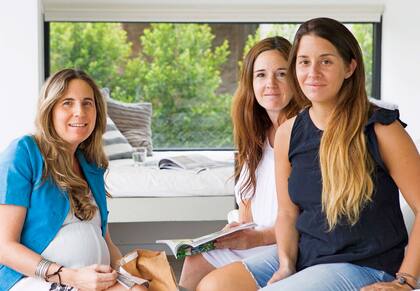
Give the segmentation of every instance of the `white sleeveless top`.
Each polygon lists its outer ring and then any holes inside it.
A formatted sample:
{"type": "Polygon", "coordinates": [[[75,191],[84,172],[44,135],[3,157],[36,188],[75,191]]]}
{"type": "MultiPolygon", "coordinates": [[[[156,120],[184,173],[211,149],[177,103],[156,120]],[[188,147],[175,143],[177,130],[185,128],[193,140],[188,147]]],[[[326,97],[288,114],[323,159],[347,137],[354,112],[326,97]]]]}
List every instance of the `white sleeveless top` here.
{"type": "MultiPolygon", "coordinates": [[[[274,225],[277,215],[277,199],[274,168],[274,151],[273,149],[267,140],[264,146],[261,160],[259,163],[255,173],[256,179],[256,184],[255,193],[251,199],[251,210],[253,221],[257,224],[259,228],[270,227],[274,225]]],[[[245,183],[248,176],[248,168],[243,166],[239,179],[235,186],[235,195],[238,205],[241,201],[240,192],[240,187],[245,183]]],[[[250,191],[245,194],[245,200],[251,196],[252,192],[250,191]]]]}
{"type": "MultiPolygon", "coordinates": [[[[82,221],[75,216],[70,210],[61,228],[55,237],[41,255],[46,259],[68,268],[78,268],[95,264],[99,264],[110,265],[110,254],[105,240],[102,234],[100,212],[98,208],[92,220],[86,221],[82,221]]],[[[12,291],[29,290],[33,291],[50,290],[52,284],[32,277],[24,277],[13,286],[10,290],[12,291]]],[[[95,199],[92,198],[92,203],[97,206],[95,199]]]]}
{"type": "MultiPolygon", "coordinates": [[[[277,216],[277,198],[275,182],[274,163],[274,152],[267,139],[266,141],[263,150],[262,158],[256,170],[256,184],[255,193],[251,199],[251,211],[254,222],[258,225],[257,228],[264,228],[273,226],[277,216]]],[[[211,251],[206,253],[202,253],[203,257],[212,265],[217,268],[236,261],[240,261],[248,257],[254,256],[270,248],[276,248],[275,244],[267,246],[261,246],[245,250],[219,249],[211,251]]],[[[240,187],[246,181],[248,173],[248,169],[244,166],[235,187],[235,195],[238,205],[241,201],[240,192],[240,187]]],[[[250,192],[245,195],[245,199],[253,193],[250,192]]]]}

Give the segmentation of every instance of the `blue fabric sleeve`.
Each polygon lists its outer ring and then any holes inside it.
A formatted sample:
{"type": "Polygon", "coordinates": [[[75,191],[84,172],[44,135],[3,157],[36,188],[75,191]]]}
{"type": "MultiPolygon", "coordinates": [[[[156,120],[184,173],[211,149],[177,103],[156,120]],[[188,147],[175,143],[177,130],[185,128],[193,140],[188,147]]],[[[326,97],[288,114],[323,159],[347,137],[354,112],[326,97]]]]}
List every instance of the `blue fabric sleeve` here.
{"type": "Polygon", "coordinates": [[[23,137],[23,139],[15,140],[0,156],[0,204],[9,204],[27,207],[29,207],[30,199],[33,187],[32,174],[33,172],[29,155],[28,145],[23,137]]]}

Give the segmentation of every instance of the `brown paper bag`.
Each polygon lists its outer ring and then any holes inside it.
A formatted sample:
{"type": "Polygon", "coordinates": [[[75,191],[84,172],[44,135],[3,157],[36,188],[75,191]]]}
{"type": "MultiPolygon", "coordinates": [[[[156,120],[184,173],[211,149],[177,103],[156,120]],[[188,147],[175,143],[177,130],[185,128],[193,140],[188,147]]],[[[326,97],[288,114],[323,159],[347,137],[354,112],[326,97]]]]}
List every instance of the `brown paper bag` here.
{"type": "Polygon", "coordinates": [[[130,274],[147,280],[150,282],[148,290],[151,291],[174,291],[178,290],[177,287],[175,277],[172,269],[167,259],[165,252],[161,251],[162,252],[141,249],[137,249],[124,256],[121,260],[121,266],[130,274]]]}

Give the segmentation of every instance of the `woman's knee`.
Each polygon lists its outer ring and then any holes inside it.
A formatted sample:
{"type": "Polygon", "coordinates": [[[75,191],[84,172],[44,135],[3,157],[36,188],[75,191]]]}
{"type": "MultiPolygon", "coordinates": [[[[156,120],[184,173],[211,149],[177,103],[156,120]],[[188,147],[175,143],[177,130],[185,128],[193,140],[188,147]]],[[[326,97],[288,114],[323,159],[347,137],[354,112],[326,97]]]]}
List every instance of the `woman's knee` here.
{"type": "Polygon", "coordinates": [[[202,278],[215,268],[209,263],[206,260],[201,254],[197,255],[191,256],[185,258],[183,266],[179,284],[183,287],[189,289],[194,290],[196,286],[202,278]]]}
{"type": "Polygon", "coordinates": [[[220,273],[220,269],[216,269],[205,276],[199,283],[196,289],[196,291],[209,291],[224,290],[224,288],[222,288],[223,284],[220,280],[223,278],[222,274],[220,273]]]}
{"type": "Polygon", "coordinates": [[[197,288],[197,291],[211,291],[228,290],[235,291],[233,290],[250,291],[257,290],[257,286],[251,275],[244,266],[241,262],[236,262],[215,270],[210,273],[201,280],[197,288]]]}

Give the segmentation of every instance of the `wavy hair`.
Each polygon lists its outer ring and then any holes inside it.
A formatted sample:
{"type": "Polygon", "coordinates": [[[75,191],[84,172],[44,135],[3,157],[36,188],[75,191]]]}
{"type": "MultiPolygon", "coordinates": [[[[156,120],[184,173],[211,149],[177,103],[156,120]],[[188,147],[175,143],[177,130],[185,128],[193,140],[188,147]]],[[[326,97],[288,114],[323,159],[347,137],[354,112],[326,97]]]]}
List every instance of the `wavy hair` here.
{"type": "Polygon", "coordinates": [[[64,69],[57,72],[48,78],[42,87],[38,102],[36,117],[36,126],[35,139],[44,158],[43,181],[50,178],[63,190],[67,191],[69,198],[71,211],[79,218],[83,220],[91,220],[97,209],[91,202],[89,194],[89,188],[87,182],[75,173],[72,166],[73,157],[69,150],[68,143],[61,138],[57,133],[53,125],[53,109],[55,105],[65,93],[71,80],[77,79],[85,81],[93,90],[96,109],[96,123],[93,131],[90,136],[77,147],[84,155],[89,162],[94,163],[100,167],[104,168],[108,168],[108,161],[103,150],[102,141],[102,136],[106,129],[106,103],[96,84],[92,78],[82,71],[74,69],[64,69]]]}
{"type": "MultiPolygon", "coordinates": [[[[262,157],[263,147],[267,137],[267,132],[272,125],[272,123],[266,111],[257,101],[254,93],[253,82],[253,72],[255,60],[262,52],[270,50],[278,50],[287,62],[291,46],[287,39],[277,36],[267,38],[260,41],[250,49],[244,59],[238,87],[234,95],[232,105],[231,114],[233,125],[234,142],[238,150],[237,159],[237,164],[234,175],[236,181],[239,177],[242,169],[246,163],[248,170],[248,175],[246,181],[240,187],[240,195],[243,202],[245,198],[244,193],[251,191],[252,195],[255,195],[256,179],[255,172],[262,157]]],[[[297,114],[299,109],[295,101],[292,99],[284,109],[287,119],[297,114]]]]}
{"type": "Polygon", "coordinates": [[[320,142],[319,157],[322,176],[322,208],[326,216],[330,232],[344,217],[352,226],[358,221],[363,208],[372,198],[374,186],[372,176],[374,167],[372,158],[367,150],[367,142],[364,132],[364,128],[370,113],[373,109],[368,100],[365,88],[365,73],[363,63],[362,53],[357,41],[350,31],[342,24],[335,20],[327,18],[316,18],[303,23],[299,28],[295,36],[294,43],[290,54],[288,76],[290,86],[297,103],[304,107],[311,104],[304,94],[299,85],[296,74],[296,60],[301,38],[306,35],[314,35],[329,41],[337,50],[345,64],[349,65],[354,59],[357,65],[352,75],[344,81],[337,97],[337,103],[331,115],[320,142]]]}

